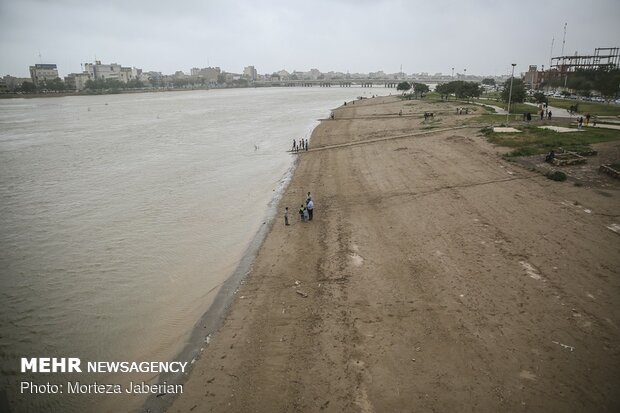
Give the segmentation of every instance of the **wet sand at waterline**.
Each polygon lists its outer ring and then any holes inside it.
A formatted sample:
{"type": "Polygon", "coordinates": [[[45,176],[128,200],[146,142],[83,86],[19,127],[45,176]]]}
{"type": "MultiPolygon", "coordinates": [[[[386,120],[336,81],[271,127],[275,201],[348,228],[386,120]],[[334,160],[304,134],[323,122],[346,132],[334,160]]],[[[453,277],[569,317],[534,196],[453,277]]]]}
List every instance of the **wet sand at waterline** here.
{"type": "Polygon", "coordinates": [[[278,209],[278,219],[263,244],[250,274],[236,294],[228,317],[194,366],[183,393],[167,411],[261,412],[518,411],[575,412],[618,411],[620,404],[617,388],[620,378],[619,235],[607,228],[620,216],[620,193],[617,186],[600,191],[552,181],[502,160],[475,127],[445,130],[466,118],[453,115],[456,104],[405,103],[394,98],[377,98],[338,108],[335,120],[324,120],[313,132],[311,151],[301,154],[299,165],[278,209]],[[303,224],[295,214],[309,190],[315,202],[314,221],[303,224]],[[282,216],[285,205],[291,209],[292,225],[285,228],[282,216]],[[428,109],[437,113],[433,122],[425,125],[422,114],[428,109]]]}

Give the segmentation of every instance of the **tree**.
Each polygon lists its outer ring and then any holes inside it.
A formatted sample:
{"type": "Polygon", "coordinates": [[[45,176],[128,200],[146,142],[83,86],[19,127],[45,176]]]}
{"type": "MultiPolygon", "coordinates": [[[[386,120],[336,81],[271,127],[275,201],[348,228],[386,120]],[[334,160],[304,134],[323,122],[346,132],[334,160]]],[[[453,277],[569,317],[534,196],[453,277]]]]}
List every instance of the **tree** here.
{"type": "Polygon", "coordinates": [[[446,84],[441,84],[436,87],[435,90],[438,94],[439,93],[442,100],[448,100],[449,96],[452,92],[451,87],[449,83],[444,83],[446,84]]]}
{"type": "Polygon", "coordinates": [[[128,81],[126,85],[126,88],[143,88],[144,86],[143,82],[138,79],[132,79],[128,81]]]}
{"type": "Polygon", "coordinates": [[[31,93],[36,92],[37,88],[33,82],[25,81],[24,81],[19,89],[22,92],[27,93],[31,93]]]}
{"type": "Polygon", "coordinates": [[[57,78],[45,82],[45,88],[51,90],[57,91],[61,91],[65,89],[65,85],[63,81],[58,76],[57,78]]]}
{"type": "Polygon", "coordinates": [[[397,91],[401,91],[405,92],[411,89],[411,85],[407,82],[400,82],[397,86],[397,91]]]}
{"type": "Polygon", "coordinates": [[[467,82],[459,80],[437,86],[436,91],[440,94],[442,99],[446,98],[446,101],[450,95],[453,94],[457,97],[456,98],[469,100],[469,98],[474,97],[480,96],[481,92],[480,86],[475,82],[467,82]]]}
{"type": "Polygon", "coordinates": [[[419,93],[423,98],[424,93],[428,93],[430,90],[428,86],[428,85],[421,83],[413,83],[413,89],[416,96],[416,98],[419,93]]]}
{"type": "Polygon", "coordinates": [[[511,79],[507,80],[504,85],[504,89],[502,93],[502,100],[507,103],[510,97],[511,103],[520,103],[524,102],[526,96],[526,92],[524,84],[522,79],[517,78],[513,78],[512,89],[512,93],[510,93],[511,86],[511,79]]]}
{"type": "Polygon", "coordinates": [[[548,101],[547,97],[541,92],[535,92],[533,95],[533,97],[536,103],[547,103],[548,101]]]}
{"type": "Polygon", "coordinates": [[[484,85],[495,86],[496,84],[495,80],[492,78],[485,78],[482,80],[482,84],[484,85]]]}

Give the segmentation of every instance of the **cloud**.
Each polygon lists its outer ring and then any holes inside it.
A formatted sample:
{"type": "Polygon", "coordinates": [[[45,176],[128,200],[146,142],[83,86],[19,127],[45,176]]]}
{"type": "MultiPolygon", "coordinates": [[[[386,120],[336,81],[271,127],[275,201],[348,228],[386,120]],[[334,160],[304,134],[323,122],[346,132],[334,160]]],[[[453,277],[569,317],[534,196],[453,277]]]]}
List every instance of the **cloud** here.
{"type": "Polygon", "coordinates": [[[270,73],[282,68],[304,70],[314,67],[324,71],[331,70],[365,72],[382,69],[389,73],[398,71],[401,64],[408,73],[423,71],[450,73],[452,66],[458,72],[486,74],[503,74],[514,61],[522,71],[530,64],[548,64],[551,40],[555,36],[554,54],[560,53],[563,23],[568,22],[566,53],[590,53],[597,47],[619,46],[620,28],[616,23],[620,13],[620,3],[613,0],[598,1],[593,8],[573,0],[523,1],[518,3],[454,0],[417,1],[325,0],[304,3],[285,1],[206,1],[190,0],[180,3],[157,1],[126,1],[86,2],[74,0],[28,0],[16,1],[0,0],[0,52],[4,57],[0,63],[0,73],[27,76],[29,65],[37,62],[39,49],[45,62],[58,63],[61,75],[80,70],[80,63],[95,59],[169,73],[209,64],[230,71],[242,71],[244,66],[254,65],[260,73],[270,73]]]}

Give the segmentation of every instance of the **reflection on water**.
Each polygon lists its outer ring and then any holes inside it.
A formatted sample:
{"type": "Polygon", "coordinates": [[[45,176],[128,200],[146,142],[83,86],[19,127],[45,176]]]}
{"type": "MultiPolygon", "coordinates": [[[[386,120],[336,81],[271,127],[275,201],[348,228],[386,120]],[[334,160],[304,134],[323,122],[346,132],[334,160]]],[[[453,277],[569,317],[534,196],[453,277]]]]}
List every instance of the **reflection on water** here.
{"type": "MultiPolygon", "coordinates": [[[[29,378],[17,373],[19,357],[79,357],[85,360],[170,360],[180,351],[194,324],[206,310],[219,285],[233,271],[251,239],[264,220],[269,200],[293,163],[288,151],[293,138],[308,137],[317,120],[347,99],[380,91],[349,88],[315,89],[286,88],[180,92],[0,101],[0,358],[2,366],[2,386],[8,388],[9,398],[26,410],[80,411],[93,409],[93,399],[85,396],[17,396],[17,381],[29,378]]],[[[59,375],[34,375],[34,382],[61,381],[59,375]]],[[[86,382],[93,377],[61,377],[86,382]]],[[[140,397],[130,401],[139,405],[140,397]]]]}

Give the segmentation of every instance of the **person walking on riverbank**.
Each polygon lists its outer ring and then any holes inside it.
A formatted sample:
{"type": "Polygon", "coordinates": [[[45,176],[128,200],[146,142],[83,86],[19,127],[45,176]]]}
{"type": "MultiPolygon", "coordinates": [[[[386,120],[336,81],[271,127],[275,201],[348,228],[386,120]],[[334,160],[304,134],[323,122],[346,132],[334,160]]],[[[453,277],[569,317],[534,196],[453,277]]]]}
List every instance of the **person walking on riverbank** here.
{"type": "Polygon", "coordinates": [[[305,142],[305,151],[308,151],[308,139],[306,139],[305,142]]]}
{"type": "Polygon", "coordinates": [[[307,209],[310,222],[313,218],[313,214],[314,204],[311,198],[307,203],[307,209]]]}
{"type": "Polygon", "coordinates": [[[285,209],[284,218],[285,222],[285,226],[289,226],[289,209],[287,206],[285,209]]]}

